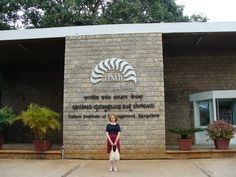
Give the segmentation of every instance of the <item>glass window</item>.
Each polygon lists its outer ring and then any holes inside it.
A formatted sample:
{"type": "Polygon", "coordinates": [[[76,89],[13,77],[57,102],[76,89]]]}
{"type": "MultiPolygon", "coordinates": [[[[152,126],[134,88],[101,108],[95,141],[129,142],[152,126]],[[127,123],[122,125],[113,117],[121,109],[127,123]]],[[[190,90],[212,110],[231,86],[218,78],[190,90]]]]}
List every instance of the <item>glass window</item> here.
{"type": "Polygon", "coordinates": [[[207,126],[210,122],[210,106],[209,101],[202,101],[198,103],[199,111],[200,122],[200,126],[207,126]]]}
{"type": "Polygon", "coordinates": [[[216,110],[217,108],[217,119],[223,120],[235,125],[236,125],[236,100],[234,99],[217,99],[216,110]]]}

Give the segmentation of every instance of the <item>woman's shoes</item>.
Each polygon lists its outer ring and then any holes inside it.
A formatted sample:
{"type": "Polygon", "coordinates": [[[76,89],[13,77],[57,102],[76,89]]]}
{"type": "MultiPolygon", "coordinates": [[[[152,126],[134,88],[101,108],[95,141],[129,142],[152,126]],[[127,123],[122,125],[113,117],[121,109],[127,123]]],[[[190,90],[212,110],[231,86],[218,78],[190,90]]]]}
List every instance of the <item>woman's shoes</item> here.
{"type": "Polygon", "coordinates": [[[118,171],[116,167],[112,168],[111,166],[109,170],[111,173],[112,171],[117,172],[118,171]]]}

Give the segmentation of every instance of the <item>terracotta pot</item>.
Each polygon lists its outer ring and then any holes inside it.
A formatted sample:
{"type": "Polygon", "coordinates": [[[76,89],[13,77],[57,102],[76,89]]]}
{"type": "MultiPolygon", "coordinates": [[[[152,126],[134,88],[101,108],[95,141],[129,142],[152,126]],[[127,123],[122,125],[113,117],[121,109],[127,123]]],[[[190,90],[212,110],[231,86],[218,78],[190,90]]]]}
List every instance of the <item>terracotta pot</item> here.
{"type": "Polygon", "coordinates": [[[0,149],[2,149],[4,143],[4,139],[2,138],[0,138],[0,149]]]}
{"type": "Polygon", "coordinates": [[[50,150],[51,146],[52,146],[51,143],[45,140],[34,140],[33,143],[35,147],[35,150],[38,151],[45,151],[50,150]]]}
{"type": "Polygon", "coordinates": [[[184,139],[178,138],[178,143],[180,151],[181,150],[191,150],[192,148],[192,138],[184,139]]]}
{"type": "Polygon", "coordinates": [[[216,149],[223,150],[227,150],[229,146],[230,140],[226,139],[217,139],[215,140],[214,141],[214,142],[216,149]]]}

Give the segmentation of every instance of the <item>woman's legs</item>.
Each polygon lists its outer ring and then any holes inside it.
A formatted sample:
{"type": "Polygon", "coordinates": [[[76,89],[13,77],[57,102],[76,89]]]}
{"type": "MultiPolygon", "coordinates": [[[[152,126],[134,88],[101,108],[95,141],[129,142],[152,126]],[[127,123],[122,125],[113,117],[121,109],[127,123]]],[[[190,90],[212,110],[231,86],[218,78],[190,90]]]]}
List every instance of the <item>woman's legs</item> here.
{"type": "Polygon", "coordinates": [[[116,165],[117,161],[116,161],[117,160],[113,161],[113,169],[116,173],[117,169],[116,165]]]}
{"type": "Polygon", "coordinates": [[[113,161],[110,161],[110,167],[109,171],[112,171],[113,169],[113,161]]]}
{"type": "Polygon", "coordinates": [[[110,161],[110,167],[109,171],[115,171],[116,173],[117,169],[116,165],[117,161],[110,161]]]}

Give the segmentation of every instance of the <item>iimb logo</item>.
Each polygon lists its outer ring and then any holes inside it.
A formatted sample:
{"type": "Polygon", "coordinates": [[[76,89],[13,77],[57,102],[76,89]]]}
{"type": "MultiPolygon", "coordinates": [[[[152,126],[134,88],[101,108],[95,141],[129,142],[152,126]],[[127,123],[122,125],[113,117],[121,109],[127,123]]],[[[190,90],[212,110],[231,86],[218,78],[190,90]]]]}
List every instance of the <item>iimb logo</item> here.
{"type": "Polygon", "coordinates": [[[106,59],[102,61],[97,65],[95,67],[93,71],[92,72],[90,80],[91,83],[94,84],[94,90],[115,90],[117,87],[119,90],[126,89],[133,89],[134,85],[137,81],[136,74],[132,66],[126,61],[122,59],[114,58],[109,58],[111,59],[106,59]],[[112,83],[116,85],[111,87],[108,83],[112,83]],[[118,83],[122,84],[121,85],[117,85],[118,83]]]}

